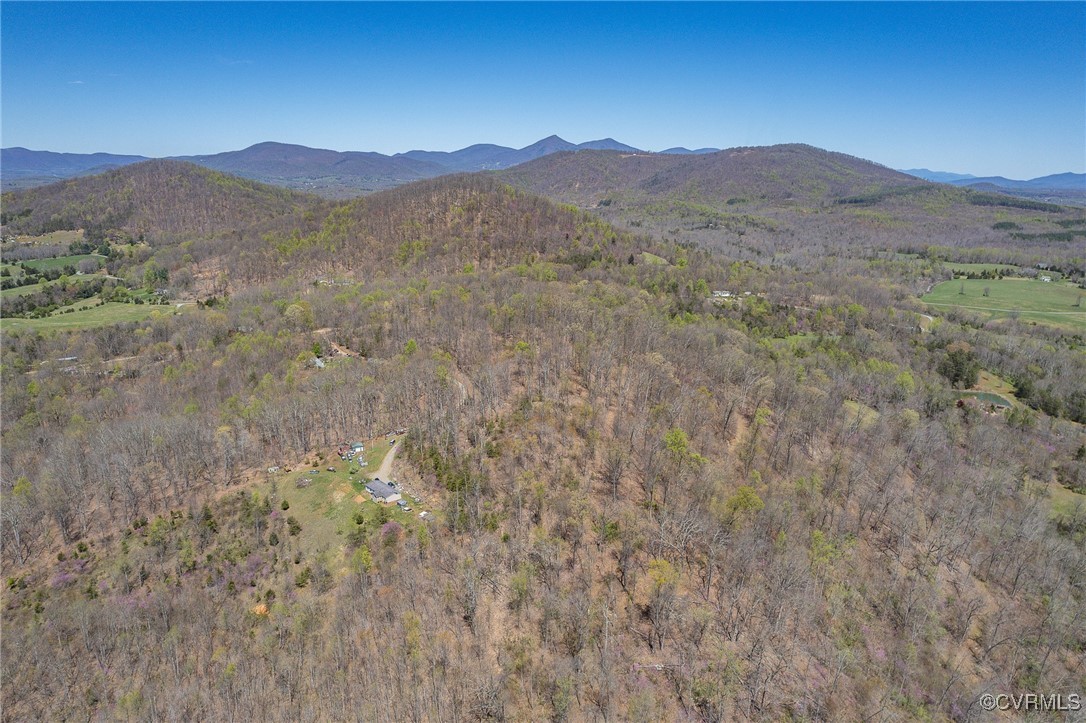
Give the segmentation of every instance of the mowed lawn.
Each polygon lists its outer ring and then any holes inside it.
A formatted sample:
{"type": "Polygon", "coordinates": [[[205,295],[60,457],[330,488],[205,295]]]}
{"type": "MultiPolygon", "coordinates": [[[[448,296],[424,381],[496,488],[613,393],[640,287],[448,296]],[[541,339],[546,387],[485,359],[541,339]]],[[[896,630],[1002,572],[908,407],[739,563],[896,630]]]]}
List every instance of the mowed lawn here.
{"type": "Polygon", "coordinates": [[[141,305],[113,302],[90,308],[83,308],[87,302],[83,301],[66,308],[79,309],[70,313],[63,313],[63,309],[47,317],[34,319],[26,318],[6,318],[0,321],[0,327],[6,332],[21,330],[32,330],[39,331],[84,329],[124,322],[140,321],[150,318],[154,313],[165,314],[178,313],[175,307],[145,304],[141,305]]]}
{"type": "Polygon", "coordinates": [[[957,307],[987,314],[992,318],[1008,318],[1017,314],[1021,320],[1039,322],[1078,332],[1086,332],[1086,291],[1066,282],[1043,282],[1035,279],[1007,278],[999,280],[970,279],[947,281],[935,286],[930,293],[923,296],[921,300],[937,308],[957,307]],[[1082,307],[1075,306],[1081,296],[1084,302],[1082,307]],[[983,295],[986,287],[989,291],[989,296],[983,295]]]}

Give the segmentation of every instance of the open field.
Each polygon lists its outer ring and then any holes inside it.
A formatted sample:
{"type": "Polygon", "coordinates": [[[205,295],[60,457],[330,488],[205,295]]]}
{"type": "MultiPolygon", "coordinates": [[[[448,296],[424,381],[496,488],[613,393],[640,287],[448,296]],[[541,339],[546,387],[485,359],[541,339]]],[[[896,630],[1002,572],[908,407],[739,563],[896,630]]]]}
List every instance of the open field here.
{"type": "Polygon", "coordinates": [[[643,263],[654,265],[669,265],[666,259],[660,256],[647,252],[642,252],[641,256],[643,263]]]}
{"type": "Polygon", "coordinates": [[[84,240],[84,234],[82,230],[60,230],[41,235],[34,236],[22,235],[16,237],[16,242],[25,244],[29,243],[33,244],[52,245],[60,244],[64,245],[84,240]]]}
{"type": "Polygon", "coordinates": [[[89,259],[93,259],[99,262],[99,266],[107,257],[97,254],[80,254],[54,258],[31,260],[24,262],[26,266],[40,271],[63,268],[66,266],[77,266],[79,262],[89,259]]]}
{"type": "Polygon", "coordinates": [[[48,317],[34,319],[24,318],[8,318],[0,321],[0,327],[6,332],[21,330],[43,331],[84,329],[124,322],[139,321],[149,318],[155,313],[170,314],[179,312],[174,306],[142,305],[112,302],[86,309],[87,301],[82,301],[60,310],[48,317]],[[67,308],[78,309],[70,313],[63,313],[67,308]]]}
{"type": "MultiPolygon", "coordinates": [[[[51,286],[57,282],[50,282],[47,281],[23,286],[0,290],[0,296],[5,297],[18,297],[40,292],[51,286]]],[[[77,284],[87,282],[102,276],[90,275],[80,275],[68,277],[68,283],[77,284]]]]}
{"type": "Polygon", "coordinates": [[[968,279],[943,282],[934,287],[931,292],[923,296],[921,300],[937,308],[955,307],[985,313],[992,319],[1018,317],[1023,320],[1044,323],[1077,332],[1086,332],[1086,307],[1076,309],[1075,305],[1080,297],[1086,298],[1086,291],[1066,282],[1044,282],[1032,279],[1008,278],[999,280],[968,279]],[[989,288],[989,296],[984,296],[984,288],[989,288]]]}
{"type": "Polygon", "coordinates": [[[49,282],[38,282],[40,283],[31,284],[23,286],[0,290],[0,296],[5,297],[17,297],[40,292],[49,286],[49,282]]]}

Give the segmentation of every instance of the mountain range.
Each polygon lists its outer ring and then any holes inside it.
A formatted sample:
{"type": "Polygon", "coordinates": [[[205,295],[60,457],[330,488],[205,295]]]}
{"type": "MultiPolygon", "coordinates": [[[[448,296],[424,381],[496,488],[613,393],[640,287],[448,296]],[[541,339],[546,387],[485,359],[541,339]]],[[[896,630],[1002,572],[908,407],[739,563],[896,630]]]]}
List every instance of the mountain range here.
{"type": "Polygon", "coordinates": [[[1055,174],[1026,180],[1009,179],[1001,176],[978,177],[974,175],[924,169],[909,169],[901,172],[931,181],[969,188],[980,191],[999,192],[1026,198],[1056,203],[1066,203],[1078,205],[1086,205],[1086,174],[1072,173],[1055,174]]]}
{"type": "MultiPolygon", "coordinates": [[[[657,153],[644,151],[609,138],[575,144],[553,135],[519,149],[493,144],[476,144],[453,152],[414,150],[389,156],[378,152],[339,151],[273,142],[262,142],[241,150],[215,154],[173,157],[217,171],[330,198],[347,198],[450,173],[505,170],[542,158],[578,151],[613,151],[615,159],[594,159],[589,165],[614,165],[627,156],[638,159],[625,164],[624,174],[635,164],[643,170],[681,167],[685,160],[723,155],[718,163],[738,168],[736,149],[697,148],[673,147],[657,153]]],[[[35,187],[69,178],[95,174],[150,159],[135,155],[58,153],[14,147],[0,150],[0,177],[4,190],[35,187]]],[[[902,175],[984,191],[1004,193],[1040,201],[1086,205],[1086,174],[1064,173],[1024,181],[924,169],[901,170],[902,175]]],[[[774,148],[801,148],[800,144],[774,146],[774,148]]]]}
{"type": "MultiPolygon", "coordinates": [[[[332,198],[350,197],[450,173],[504,169],[557,152],[585,150],[610,150],[638,153],[642,151],[609,138],[575,144],[553,135],[519,149],[491,144],[477,144],[452,152],[414,150],[390,156],[376,152],[338,151],[274,142],[262,142],[241,150],[207,155],[178,156],[170,159],[191,162],[207,168],[289,188],[314,192],[332,198]]],[[[134,155],[56,153],[15,147],[0,150],[0,176],[5,191],[39,186],[68,178],[95,174],[150,158],[134,155]]],[[[665,152],[690,153],[685,148],[665,152]]]]}
{"type": "MultiPolygon", "coordinates": [[[[587,149],[550,152],[510,168],[473,174],[446,172],[354,199],[374,209],[387,201],[393,191],[427,195],[431,183],[478,180],[508,184],[529,194],[585,209],[621,229],[635,233],[660,233],[677,242],[701,244],[740,243],[749,253],[759,253],[801,237],[806,248],[848,237],[859,224],[870,234],[906,230],[930,243],[946,242],[981,229],[983,239],[1004,237],[1005,232],[991,228],[990,207],[1001,207],[1003,213],[1062,212],[1060,206],[985,191],[933,183],[857,157],[800,144],[735,148],[713,153],[670,154],[587,149]],[[949,215],[931,216],[931,205],[953,210],[949,215]]],[[[60,229],[117,230],[134,238],[144,236],[159,242],[188,234],[208,238],[225,230],[262,239],[268,230],[300,224],[311,231],[305,218],[319,219],[333,205],[321,197],[216,171],[189,161],[160,158],[4,195],[4,228],[7,233],[34,235],[60,229]]],[[[389,158],[378,154],[344,153],[265,143],[255,150],[195,159],[203,162],[283,174],[335,164],[343,173],[387,173],[389,158]]],[[[435,162],[408,158],[418,176],[435,162]]],[[[552,141],[529,151],[537,154],[559,144],[552,141]]],[[[480,157],[493,149],[476,149],[480,157]]]]}

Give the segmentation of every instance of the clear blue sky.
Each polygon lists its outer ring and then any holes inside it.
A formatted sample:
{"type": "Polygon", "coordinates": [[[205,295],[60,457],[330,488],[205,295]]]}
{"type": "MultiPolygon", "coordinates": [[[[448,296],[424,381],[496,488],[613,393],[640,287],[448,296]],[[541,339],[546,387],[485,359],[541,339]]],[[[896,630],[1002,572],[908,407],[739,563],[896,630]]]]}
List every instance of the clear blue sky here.
{"type": "Polygon", "coordinates": [[[608,136],[647,150],[804,142],[902,168],[918,167],[1021,178],[1086,169],[1086,3],[638,3],[378,4],[342,3],[30,3],[5,0],[2,5],[2,119],[0,145],[55,151],[131,153],[152,156],[216,153],[271,140],[342,150],[451,150],[482,141],[520,147],[553,133],[577,143],[608,136]]]}

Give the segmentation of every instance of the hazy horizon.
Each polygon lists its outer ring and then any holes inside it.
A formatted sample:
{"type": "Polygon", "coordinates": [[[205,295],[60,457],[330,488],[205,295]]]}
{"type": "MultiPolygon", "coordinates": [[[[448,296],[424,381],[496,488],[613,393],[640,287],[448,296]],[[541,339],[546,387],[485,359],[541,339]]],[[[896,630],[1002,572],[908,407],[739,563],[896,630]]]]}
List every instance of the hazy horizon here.
{"type": "Polygon", "coordinates": [[[209,155],[271,141],[344,151],[374,151],[390,155],[416,149],[452,151],[481,142],[520,148],[553,134],[575,143],[609,137],[644,150],[804,143],[869,159],[882,165],[1024,179],[1086,169],[1086,44],[1080,31],[1086,17],[1083,3],[921,3],[557,4],[171,3],[8,3],[4,3],[1,146],[75,153],[103,152],[147,156],[209,155]]]}

